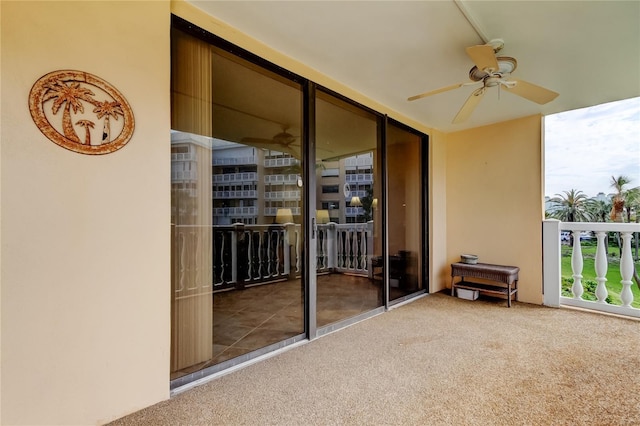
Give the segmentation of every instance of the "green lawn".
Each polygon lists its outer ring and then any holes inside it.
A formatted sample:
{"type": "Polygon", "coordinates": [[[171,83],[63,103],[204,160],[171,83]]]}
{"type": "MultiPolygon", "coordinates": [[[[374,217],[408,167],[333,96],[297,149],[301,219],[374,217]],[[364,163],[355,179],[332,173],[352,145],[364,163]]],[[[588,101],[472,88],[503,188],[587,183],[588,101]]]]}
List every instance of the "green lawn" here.
{"type": "MultiPolygon", "coordinates": [[[[583,265],[582,280],[585,291],[582,298],[589,300],[597,300],[594,294],[596,282],[596,276],[594,263],[596,248],[595,242],[582,242],[583,265]]],[[[614,305],[621,305],[620,293],[622,288],[619,266],[618,248],[609,246],[609,258],[606,278],[607,278],[606,286],[608,291],[609,297],[608,302],[614,305]]],[[[562,295],[572,297],[571,289],[571,285],[573,281],[572,275],[571,260],[572,247],[568,245],[562,245],[561,250],[562,255],[561,268],[561,274],[563,283],[562,288],[562,295]]],[[[640,308],[640,290],[632,278],[633,283],[632,288],[634,299],[632,306],[636,308],[640,308]]],[[[640,270],[640,262],[635,262],[636,270],[640,270]]]]}

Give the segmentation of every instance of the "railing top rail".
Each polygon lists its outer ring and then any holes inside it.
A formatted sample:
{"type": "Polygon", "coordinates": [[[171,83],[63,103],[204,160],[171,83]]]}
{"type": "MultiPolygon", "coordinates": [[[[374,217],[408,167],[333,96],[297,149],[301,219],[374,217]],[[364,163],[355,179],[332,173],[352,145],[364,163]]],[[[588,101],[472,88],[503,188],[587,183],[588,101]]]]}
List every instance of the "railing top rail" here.
{"type": "Polygon", "coordinates": [[[640,223],[618,223],[586,222],[560,222],[560,230],[577,231],[590,231],[621,232],[640,232],[640,223]]]}

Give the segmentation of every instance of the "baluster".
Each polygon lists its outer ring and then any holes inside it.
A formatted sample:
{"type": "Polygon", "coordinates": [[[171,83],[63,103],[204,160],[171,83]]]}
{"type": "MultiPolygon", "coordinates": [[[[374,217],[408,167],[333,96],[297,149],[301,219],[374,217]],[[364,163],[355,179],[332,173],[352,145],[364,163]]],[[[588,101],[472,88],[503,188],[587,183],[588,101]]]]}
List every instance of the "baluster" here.
{"type": "Polygon", "coordinates": [[[293,229],[294,225],[286,225],[286,229],[284,232],[284,236],[282,245],[283,249],[283,271],[284,275],[290,276],[291,270],[291,245],[290,243],[292,239],[294,230],[293,229]]]}
{"type": "Polygon", "coordinates": [[[339,268],[343,267],[343,244],[342,246],[343,238],[343,231],[339,230],[338,229],[337,234],[337,268],[339,268]]]}
{"type": "Polygon", "coordinates": [[[225,284],[226,283],[225,276],[225,264],[224,259],[226,235],[225,231],[221,231],[221,238],[220,259],[220,278],[221,284],[225,284]]]}
{"type": "Polygon", "coordinates": [[[596,232],[597,242],[595,265],[597,287],[595,293],[599,303],[606,303],[606,299],[608,295],[608,291],[606,287],[607,278],[606,277],[608,267],[608,263],[606,253],[606,239],[607,233],[603,231],[596,232]]]}
{"type": "Polygon", "coordinates": [[[316,256],[314,260],[311,260],[315,263],[316,271],[320,271],[322,268],[322,264],[323,264],[322,260],[323,242],[323,234],[322,229],[318,228],[316,232],[317,236],[316,249],[316,256]]]}
{"type": "Polygon", "coordinates": [[[178,285],[176,291],[177,292],[183,291],[185,287],[184,285],[185,275],[185,259],[186,255],[185,250],[186,243],[185,242],[185,235],[184,231],[178,233],[178,237],[179,257],[179,274],[178,285]]]}
{"type": "Polygon", "coordinates": [[[272,267],[272,257],[273,235],[276,231],[268,231],[267,257],[267,273],[266,277],[271,277],[273,268],[272,267]]]}
{"type": "Polygon", "coordinates": [[[630,307],[634,297],[631,290],[632,282],[631,280],[634,268],[631,247],[632,232],[623,232],[621,236],[623,241],[622,255],[620,261],[621,283],[623,287],[620,296],[623,307],[630,307]]]}
{"type": "Polygon", "coordinates": [[[337,264],[337,257],[336,259],[337,251],[337,246],[336,229],[335,224],[332,223],[328,225],[327,230],[327,267],[330,269],[335,268],[337,264]]]}
{"type": "Polygon", "coordinates": [[[275,250],[275,271],[274,276],[278,277],[281,273],[283,268],[281,268],[283,262],[280,255],[281,247],[284,252],[285,245],[284,243],[285,229],[282,229],[277,232],[277,236],[275,250]]]}
{"type": "Polygon", "coordinates": [[[233,225],[233,230],[230,231],[231,264],[231,283],[238,283],[238,278],[239,280],[238,273],[238,245],[239,243],[238,234],[236,230],[236,224],[233,225]]]}
{"type": "Polygon", "coordinates": [[[300,272],[301,252],[301,227],[297,226],[296,227],[296,239],[295,243],[296,261],[296,265],[295,272],[298,273],[300,272]]]}
{"type": "Polygon", "coordinates": [[[361,266],[360,268],[362,271],[366,271],[367,257],[367,235],[366,226],[362,228],[361,233],[361,245],[360,249],[361,253],[361,266]]]}
{"type": "Polygon", "coordinates": [[[350,262],[349,265],[349,269],[354,270],[356,269],[357,257],[357,246],[356,248],[357,240],[357,232],[353,227],[350,232],[350,254],[349,258],[350,262]]]}
{"type": "Polygon", "coordinates": [[[249,240],[248,239],[247,256],[247,261],[248,263],[247,268],[248,280],[251,281],[253,280],[253,264],[254,266],[253,258],[254,260],[253,246],[254,230],[248,230],[246,236],[249,240]]]}
{"type": "Polygon", "coordinates": [[[362,229],[360,228],[356,229],[354,234],[355,238],[355,262],[354,269],[358,271],[362,268],[362,258],[361,260],[362,252],[362,245],[361,247],[362,239],[362,229]]]}
{"type": "Polygon", "coordinates": [[[348,266],[348,234],[348,230],[343,230],[342,233],[342,242],[341,246],[342,252],[342,268],[347,270],[348,266]]]}
{"type": "Polygon", "coordinates": [[[258,266],[257,270],[258,274],[258,278],[262,278],[264,275],[263,257],[264,237],[264,232],[260,231],[259,234],[258,260],[258,266]]]}
{"type": "Polygon", "coordinates": [[[368,243],[369,235],[365,227],[362,232],[362,238],[361,249],[362,253],[361,258],[361,268],[363,271],[367,271],[368,269],[367,261],[369,256],[368,247],[368,243]]]}
{"type": "Polygon", "coordinates": [[[324,269],[328,269],[329,265],[329,244],[328,246],[329,240],[328,241],[329,235],[329,228],[327,224],[323,229],[323,246],[322,250],[323,256],[323,267],[324,269]]]}
{"type": "Polygon", "coordinates": [[[573,247],[571,259],[572,259],[572,268],[574,281],[572,287],[572,292],[575,299],[581,299],[583,292],[582,280],[583,262],[581,247],[580,235],[580,231],[572,231],[573,239],[573,247]]]}

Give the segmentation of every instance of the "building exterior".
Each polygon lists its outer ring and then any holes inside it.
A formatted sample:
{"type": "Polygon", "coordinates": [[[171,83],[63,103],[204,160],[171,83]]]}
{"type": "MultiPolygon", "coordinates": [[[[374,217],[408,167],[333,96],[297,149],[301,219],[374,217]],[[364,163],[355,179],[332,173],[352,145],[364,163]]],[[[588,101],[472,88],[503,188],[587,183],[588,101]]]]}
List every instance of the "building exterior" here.
{"type": "MultiPolygon", "coordinates": [[[[2,424],[102,424],[170,397],[172,376],[177,365],[193,365],[213,344],[205,339],[211,323],[203,325],[201,336],[177,336],[171,332],[179,312],[212,312],[211,289],[198,288],[185,295],[193,301],[175,304],[175,286],[175,226],[192,226],[202,230],[239,223],[248,226],[277,222],[278,208],[291,209],[292,223],[311,233],[314,214],[299,202],[315,188],[316,210],[324,210],[341,225],[359,221],[367,212],[352,197],[377,199],[382,219],[374,217],[373,256],[394,255],[408,248],[415,253],[422,293],[444,290],[449,283],[449,264],[466,252],[478,253],[483,260],[521,266],[519,301],[542,303],[540,223],[542,216],[541,117],[537,115],[484,127],[445,134],[420,124],[295,61],[285,60],[264,44],[243,35],[185,2],[148,2],[2,2],[2,104],[1,151],[2,419],[2,424]],[[319,139],[316,154],[327,159],[323,168],[304,174],[301,190],[292,153],[269,154],[262,149],[224,146],[249,135],[217,135],[215,131],[233,120],[218,110],[212,131],[201,122],[196,134],[214,139],[183,139],[173,131],[196,126],[172,115],[176,92],[171,47],[176,38],[169,25],[173,15],[329,90],[317,95],[318,132],[329,133],[332,113],[351,113],[350,99],[363,106],[361,118],[373,153],[345,155],[333,161],[319,139]],[[108,155],[81,155],[51,143],[34,123],[27,106],[30,90],[38,79],[53,70],[81,70],[107,80],[125,96],[135,116],[135,130],[127,145],[108,155]],[[384,157],[375,132],[384,115],[389,118],[384,157]],[[189,355],[177,356],[172,352],[190,339],[203,346],[189,355]],[[409,135],[414,144],[392,146],[392,135],[409,135]]],[[[200,233],[198,254],[211,247],[212,233],[200,233]]],[[[295,336],[316,335],[322,327],[315,324],[297,331],[295,336]]],[[[210,252],[197,262],[205,270],[214,270],[210,252]]],[[[372,310],[384,311],[390,302],[389,297],[372,310]]],[[[259,135],[276,134],[269,127],[259,135]]]]}

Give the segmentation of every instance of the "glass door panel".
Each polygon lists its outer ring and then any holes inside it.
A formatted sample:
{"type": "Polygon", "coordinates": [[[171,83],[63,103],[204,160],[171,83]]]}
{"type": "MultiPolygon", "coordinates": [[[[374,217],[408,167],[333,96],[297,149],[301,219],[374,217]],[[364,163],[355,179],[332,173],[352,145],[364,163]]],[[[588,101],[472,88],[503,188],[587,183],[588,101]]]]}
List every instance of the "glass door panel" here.
{"type": "Polygon", "coordinates": [[[316,326],[320,328],[377,308],[383,304],[383,292],[382,277],[379,269],[374,273],[371,261],[380,257],[382,252],[381,217],[378,202],[381,194],[377,123],[376,116],[322,91],[317,91],[316,106],[316,206],[317,234],[316,285],[317,293],[316,326]]]}
{"type": "Polygon", "coordinates": [[[422,242],[423,234],[422,195],[424,191],[422,187],[421,150],[421,137],[389,123],[387,133],[386,150],[388,177],[388,200],[389,270],[389,300],[392,301],[423,289],[422,264],[422,242]]]}
{"type": "Polygon", "coordinates": [[[172,347],[171,378],[175,379],[278,343],[304,333],[304,295],[302,279],[302,206],[301,178],[302,90],[298,84],[230,54],[175,28],[172,32],[172,182],[172,347]]]}

